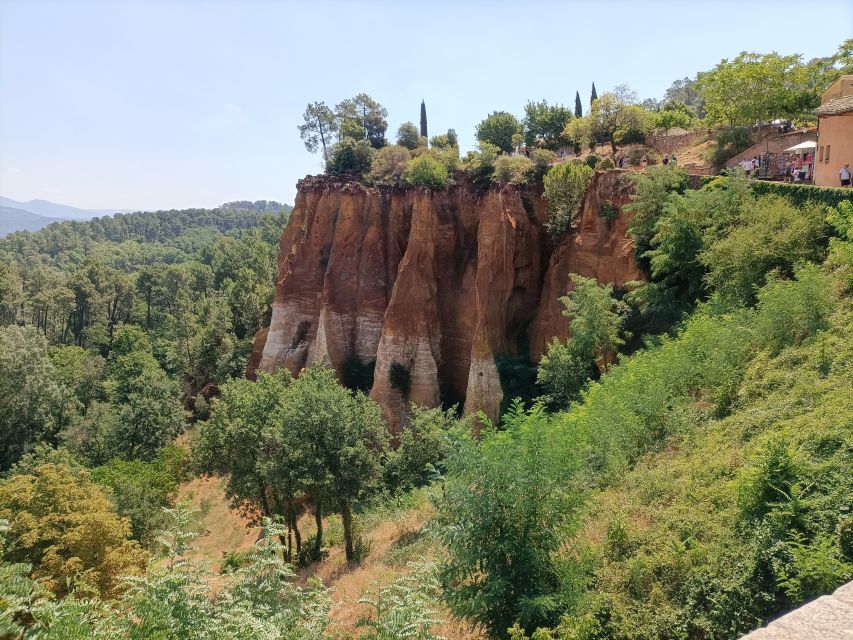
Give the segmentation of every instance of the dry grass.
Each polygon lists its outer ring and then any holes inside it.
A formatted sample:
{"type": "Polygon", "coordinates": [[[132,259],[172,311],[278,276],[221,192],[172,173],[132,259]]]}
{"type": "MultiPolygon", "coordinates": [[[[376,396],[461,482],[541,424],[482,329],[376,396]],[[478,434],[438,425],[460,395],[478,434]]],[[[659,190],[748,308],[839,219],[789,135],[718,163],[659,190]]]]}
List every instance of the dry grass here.
{"type": "MultiPolygon", "coordinates": [[[[394,513],[367,530],[364,535],[370,550],[366,557],[358,564],[347,563],[341,545],[333,546],[324,560],[300,571],[299,578],[303,583],[316,577],[332,589],[332,603],[329,632],[339,638],[358,637],[361,630],[355,626],[359,619],[371,614],[371,606],[358,603],[361,598],[407,572],[406,560],[425,562],[437,559],[441,552],[435,543],[424,539],[420,533],[434,514],[427,500],[413,508],[394,513]]],[[[195,542],[193,555],[210,563],[217,573],[225,553],[248,549],[256,541],[260,530],[231,508],[225,496],[225,479],[216,477],[194,479],[181,485],[179,500],[188,500],[201,511],[203,533],[195,542]]],[[[439,611],[439,617],[447,621],[433,631],[451,640],[478,640],[486,637],[446,611],[439,611]]],[[[314,532],[314,516],[306,511],[299,520],[299,528],[305,539],[314,532]]],[[[327,531],[339,525],[339,517],[324,518],[327,531]]]]}
{"type": "Polygon", "coordinates": [[[199,477],[182,484],[178,496],[179,501],[187,500],[201,511],[203,534],[193,542],[195,548],[193,555],[211,563],[213,571],[218,571],[225,553],[248,549],[258,538],[260,529],[252,526],[235,511],[231,509],[225,496],[225,479],[220,477],[199,477]]]}

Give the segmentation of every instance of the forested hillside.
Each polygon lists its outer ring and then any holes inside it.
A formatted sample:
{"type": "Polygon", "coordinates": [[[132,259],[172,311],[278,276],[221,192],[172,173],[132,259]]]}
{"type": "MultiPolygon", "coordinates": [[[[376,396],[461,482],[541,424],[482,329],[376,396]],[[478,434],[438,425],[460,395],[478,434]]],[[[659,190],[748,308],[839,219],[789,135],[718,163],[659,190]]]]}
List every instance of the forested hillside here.
{"type": "Polygon", "coordinates": [[[108,358],[118,325],[138,326],[147,336],[160,367],[182,384],[184,394],[190,396],[209,383],[218,383],[243,368],[252,337],[268,315],[273,291],[278,234],[291,208],[264,201],[253,203],[230,203],[212,211],[199,209],[128,214],[54,224],[35,233],[14,233],[0,241],[0,319],[5,324],[32,327],[48,345],[76,345],[93,357],[108,358]]]}

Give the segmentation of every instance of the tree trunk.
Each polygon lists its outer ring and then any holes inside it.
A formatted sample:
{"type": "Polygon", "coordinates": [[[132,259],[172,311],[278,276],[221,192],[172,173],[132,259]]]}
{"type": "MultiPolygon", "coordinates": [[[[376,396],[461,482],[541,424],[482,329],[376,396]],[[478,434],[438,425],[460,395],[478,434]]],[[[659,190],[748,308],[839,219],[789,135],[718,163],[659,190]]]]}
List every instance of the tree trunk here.
{"type": "Polygon", "coordinates": [[[294,532],[295,541],[297,558],[301,550],[301,536],[300,532],[298,528],[297,515],[295,505],[291,502],[289,505],[289,517],[292,524],[292,528],[294,532]]]}
{"type": "Polygon", "coordinates": [[[340,501],[341,516],[343,525],[345,542],[345,554],[348,562],[352,562],[355,558],[352,525],[352,514],[350,504],[344,500],[340,501]]]}
{"type": "Polygon", "coordinates": [[[315,552],[315,557],[319,559],[322,548],[323,536],[322,509],[320,499],[315,499],[315,519],[316,525],[315,552]]]}

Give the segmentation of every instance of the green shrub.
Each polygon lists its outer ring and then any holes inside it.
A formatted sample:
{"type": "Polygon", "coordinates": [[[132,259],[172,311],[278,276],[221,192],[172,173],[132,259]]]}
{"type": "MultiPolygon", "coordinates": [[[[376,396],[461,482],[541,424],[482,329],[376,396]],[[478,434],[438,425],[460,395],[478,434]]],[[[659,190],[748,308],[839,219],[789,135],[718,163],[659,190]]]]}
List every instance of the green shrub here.
{"type": "Polygon", "coordinates": [[[853,203],[853,190],[848,188],[830,187],[776,182],[760,180],[751,184],[753,192],[757,195],[779,195],[784,197],[797,207],[802,207],[808,204],[821,204],[837,208],[843,201],[853,203]]]}
{"type": "Polygon", "coordinates": [[[500,149],[496,146],[486,142],[481,142],[478,146],[478,151],[469,151],[463,163],[463,167],[468,173],[470,182],[475,189],[483,191],[487,189],[491,185],[495,167],[495,164],[500,153],[500,149]]]}
{"type": "Polygon", "coordinates": [[[369,142],[365,140],[356,141],[350,138],[343,138],[332,150],[326,167],[328,174],[337,176],[346,175],[351,175],[359,178],[370,171],[373,158],[375,151],[369,142]]]}
{"type": "Polygon", "coordinates": [[[726,299],[750,303],[755,300],[756,287],[763,284],[768,273],[776,269],[781,277],[792,277],[795,264],[801,261],[820,261],[825,255],[827,241],[824,209],[812,204],[799,209],[780,196],[764,196],[746,200],[737,215],[737,224],[718,239],[706,243],[707,248],[700,253],[700,261],[708,269],[707,282],[726,299]]]}
{"type": "Polygon", "coordinates": [[[603,171],[613,169],[615,165],[612,159],[608,156],[601,159],[595,168],[600,171],[603,171]]]}
{"type": "Polygon", "coordinates": [[[354,354],[343,363],[342,382],[347,388],[368,393],[372,387],[374,380],[375,360],[364,362],[354,354]]]}
{"type": "Polygon", "coordinates": [[[450,178],[448,170],[444,163],[439,159],[431,155],[424,154],[414,158],[409,162],[408,173],[406,180],[407,184],[414,186],[424,186],[434,190],[441,190],[446,189],[449,184],[450,178]]]}
{"type": "Polygon", "coordinates": [[[805,264],[796,269],[796,280],[784,280],[774,277],[758,292],[758,313],[756,319],[756,325],[763,344],[775,352],[790,344],[798,344],[827,326],[828,317],[834,306],[831,280],[817,265],[805,264]]]}
{"type": "Polygon", "coordinates": [[[533,180],[537,182],[541,181],[557,158],[556,154],[552,151],[548,149],[537,149],[532,150],[530,154],[530,158],[533,162],[534,166],[533,171],[533,180]]]}
{"type": "Polygon", "coordinates": [[[544,195],[548,201],[549,219],[546,225],[549,234],[554,241],[558,240],[567,232],[574,222],[584,198],[589,183],[592,179],[594,171],[587,166],[570,163],[562,163],[551,168],[546,175],[544,181],[544,195]]]}
{"type": "Polygon", "coordinates": [[[410,389],[411,381],[411,374],[408,368],[404,365],[394,360],[389,367],[389,381],[392,387],[400,391],[405,396],[407,395],[410,389]]]}
{"type": "Polygon", "coordinates": [[[552,410],[564,410],[580,398],[591,378],[597,371],[593,360],[576,355],[569,346],[554,338],[548,346],[547,353],[543,355],[538,368],[536,381],[544,392],[544,399],[552,410]]]}
{"type": "Polygon", "coordinates": [[[397,186],[405,183],[411,154],[407,148],[399,145],[389,145],[380,149],[374,155],[369,173],[365,177],[365,181],[369,184],[385,186],[397,186]]]}
{"type": "Polygon", "coordinates": [[[599,203],[599,216],[604,219],[608,226],[609,227],[617,220],[620,214],[620,210],[610,201],[605,200],[599,203]]]}
{"type": "Polygon", "coordinates": [[[393,491],[408,490],[428,484],[437,470],[442,467],[449,445],[448,435],[453,429],[464,428],[465,422],[457,419],[455,407],[444,411],[439,408],[424,408],[413,404],[409,423],[399,436],[400,444],[396,450],[389,453],[384,469],[386,486],[393,491]]]}
{"type": "Polygon", "coordinates": [[[586,157],[584,161],[587,166],[593,169],[595,169],[599,161],[599,157],[596,154],[592,153],[586,157]]]}
{"type": "Polygon", "coordinates": [[[524,185],[529,183],[532,179],[535,166],[533,161],[525,156],[519,155],[512,155],[502,154],[496,159],[492,181],[500,185],[524,185]]]}

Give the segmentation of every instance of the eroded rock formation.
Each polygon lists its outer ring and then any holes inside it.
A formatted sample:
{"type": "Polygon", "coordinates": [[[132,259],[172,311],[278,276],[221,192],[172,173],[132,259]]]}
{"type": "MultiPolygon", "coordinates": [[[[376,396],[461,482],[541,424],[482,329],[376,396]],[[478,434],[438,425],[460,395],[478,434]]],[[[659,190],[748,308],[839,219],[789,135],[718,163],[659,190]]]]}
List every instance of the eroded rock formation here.
{"type": "Polygon", "coordinates": [[[295,207],[280,242],[279,278],[270,327],[257,335],[247,374],[287,367],[293,374],[317,359],[336,369],[342,378],[375,362],[371,396],[382,405],[394,432],[401,428],[409,402],[431,406],[459,401],[467,414],[481,409],[496,418],[503,394],[495,357],[500,354],[517,355],[524,349],[537,361],[552,336],[566,337],[568,324],[557,298],[568,291],[568,273],[575,272],[619,285],[643,277],[636,265],[623,214],[610,224],[598,214],[605,200],[620,210],[629,198],[629,187],[619,171],[597,173],[587,192],[577,228],[555,248],[545,234],[546,204],[538,191],[507,188],[476,195],[464,184],[439,193],[421,188],[404,191],[367,188],[322,177],[309,177],[299,182],[295,207]],[[408,371],[409,387],[405,394],[392,381],[391,368],[408,371]]]}

